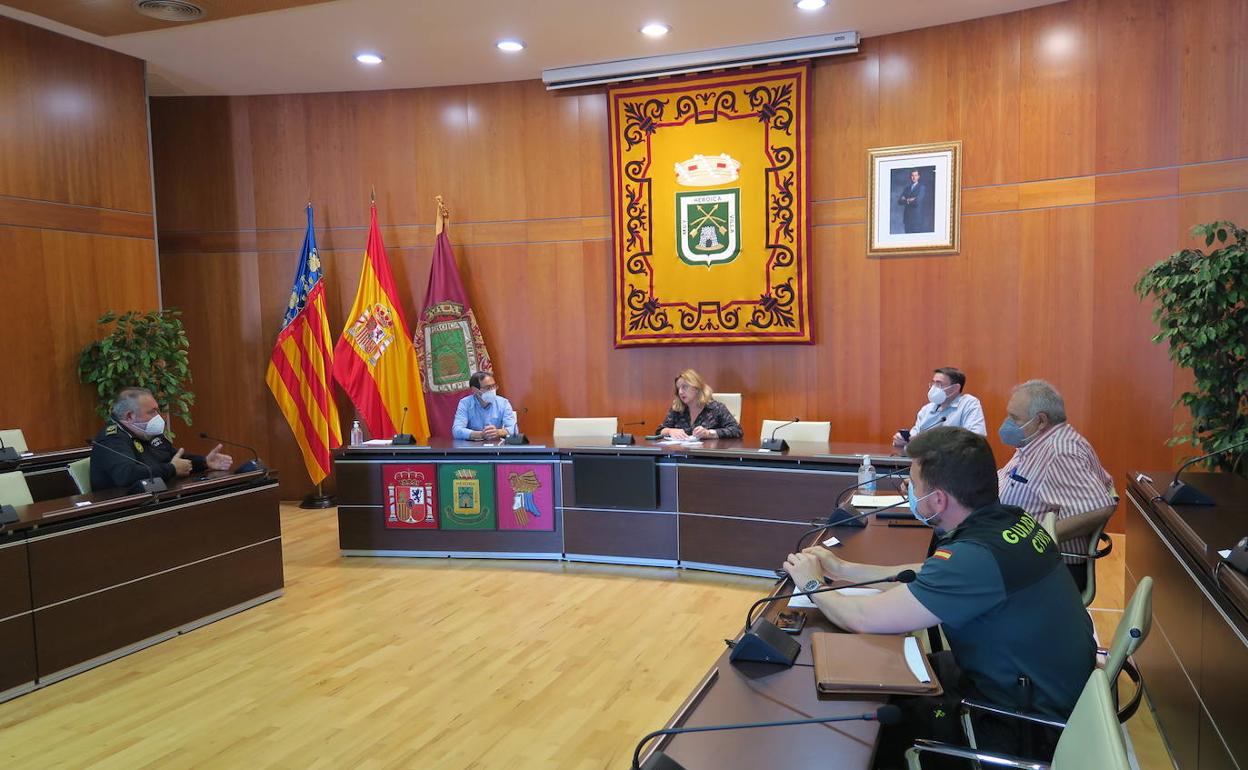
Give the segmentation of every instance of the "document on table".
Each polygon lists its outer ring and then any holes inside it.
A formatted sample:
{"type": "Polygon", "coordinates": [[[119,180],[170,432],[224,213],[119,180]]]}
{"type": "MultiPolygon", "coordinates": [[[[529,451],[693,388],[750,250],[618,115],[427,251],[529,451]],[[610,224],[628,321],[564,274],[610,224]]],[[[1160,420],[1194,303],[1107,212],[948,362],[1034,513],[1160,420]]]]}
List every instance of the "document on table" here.
{"type": "MultiPolygon", "coordinates": [[[[842,595],[851,596],[867,596],[881,593],[878,589],[863,587],[841,589],[836,592],[842,595]]],[[[804,596],[795,596],[790,598],[788,604],[789,608],[818,608],[812,599],[812,597],[803,595],[804,596]]]]}
{"type": "Polygon", "coordinates": [[[388,446],[392,444],[392,440],[388,439],[371,439],[365,441],[362,445],[369,446],[388,446]]]}
{"type": "Polygon", "coordinates": [[[854,494],[851,500],[852,505],[857,508],[873,508],[900,505],[906,499],[899,495],[864,495],[854,494]]]}
{"type": "Polygon", "coordinates": [[[702,441],[698,439],[672,439],[668,438],[656,442],[661,445],[699,446],[702,446],[702,441]]]}

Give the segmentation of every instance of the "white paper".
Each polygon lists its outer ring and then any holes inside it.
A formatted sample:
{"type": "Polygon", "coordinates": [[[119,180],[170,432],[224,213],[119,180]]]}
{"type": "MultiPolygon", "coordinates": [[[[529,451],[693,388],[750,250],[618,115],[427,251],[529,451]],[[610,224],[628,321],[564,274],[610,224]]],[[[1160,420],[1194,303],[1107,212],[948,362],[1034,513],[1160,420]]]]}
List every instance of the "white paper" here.
{"type": "Polygon", "coordinates": [[[89,501],[79,501],[74,503],[74,507],[83,507],[90,506],[92,503],[89,501]]]}
{"type": "Polygon", "coordinates": [[[1228,549],[1218,551],[1219,556],[1224,559],[1229,559],[1231,555],[1231,551],[1232,550],[1228,549]]]}
{"type": "Polygon", "coordinates": [[[866,495],[854,494],[851,499],[851,504],[857,508],[875,508],[901,504],[906,499],[899,495],[866,495]]]}
{"type": "Polygon", "coordinates": [[[832,547],[840,545],[841,541],[837,537],[833,536],[828,538],[821,543],[827,547],[832,547]]]}
{"type": "Polygon", "coordinates": [[[392,440],[384,439],[369,439],[362,444],[365,446],[387,446],[392,444],[392,440]]]}
{"type": "MultiPolygon", "coordinates": [[[[811,596],[803,595],[789,598],[788,606],[792,608],[818,608],[811,596]]],[[[881,593],[878,589],[863,587],[840,589],[836,593],[848,596],[867,596],[881,593]]]]}
{"type": "Polygon", "coordinates": [[[25,451],[20,454],[21,457],[29,457],[34,455],[34,451],[25,451]]]}
{"type": "Polygon", "coordinates": [[[656,442],[662,445],[700,446],[702,446],[702,440],[693,438],[687,439],[674,439],[668,438],[656,442]]]}
{"type": "Polygon", "coordinates": [[[923,662],[923,657],[918,644],[918,640],[912,636],[907,636],[904,641],[904,649],[906,661],[918,681],[922,683],[930,683],[930,678],[927,674],[926,668],[923,662]]]}

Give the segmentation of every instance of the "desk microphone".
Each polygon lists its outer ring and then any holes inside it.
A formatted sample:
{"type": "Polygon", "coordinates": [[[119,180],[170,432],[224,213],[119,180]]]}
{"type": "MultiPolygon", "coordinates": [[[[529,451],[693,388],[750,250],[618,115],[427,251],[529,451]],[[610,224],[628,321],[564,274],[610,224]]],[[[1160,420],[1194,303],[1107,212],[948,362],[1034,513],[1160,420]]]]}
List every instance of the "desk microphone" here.
{"type": "Polygon", "coordinates": [[[657,749],[651,753],[644,764],[639,764],[641,751],[645,744],[656,737],[689,733],[760,728],[853,721],[875,721],[882,725],[891,725],[900,723],[903,718],[902,710],[896,705],[888,704],[878,708],[874,711],[856,715],[828,717],[818,717],[805,719],[716,725],[662,729],[647,734],[637,745],[633,755],[632,770],[684,770],[683,766],[657,749]]]}
{"type": "Polygon", "coordinates": [[[410,434],[403,433],[403,429],[408,411],[408,406],[404,405],[399,427],[399,431],[392,438],[392,445],[413,445],[416,443],[414,437],[410,434]]]}
{"type": "MultiPolygon", "coordinates": [[[[503,444],[508,445],[526,445],[531,442],[526,435],[518,431],[518,419],[517,421],[517,430],[503,439],[503,444]]],[[[528,407],[522,407],[520,411],[522,415],[527,415],[528,411],[528,407]]]]}
{"type": "Polygon", "coordinates": [[[847,509],[838,508],[825,522],[821,522],[804,532],[799,538],[795,552],[799,552],[806,537],[814,533],[833,526],[866,527],[865,522],[861,523],[865,519],[882,512],[900,508],[909,504],[908,499],[891,505],[878,508],[873,508],[850,515],[847,509]],[[836,518],[843,509],[849,518],[836,518]]]}
{"type": "Polygon", "coordinates": [[[16,463],[20,460],[20,456],[15,447],[10,447],[5,444],[2,437],[0,437],[0,463],[6,464],[11,463],[16,463]]]}
{"type": "Polygon", "coordinates": [[[857,483],[843,490],[836,500],[836,507],[834,512],[828,519],[828,525],[842,525],[852,521],[857,521],[857,523],[849,523],[848,526],[866,527],[865,521],[858,520],[855,512],[842,506],[848,494],[853,490],[874,483],[880,479],[904,474],[909,471],[909,467],[904,465],[886,473],[881,474],[870,480],[857,483]]]}
{"type": "Polygon", "coordinates": [[[762,442],[760,448],[766,450],[780,452],[785,451],[790,447],[784,439],[777,439],[776,434],[779,429],[795,423],[800,422],[800,418],[796,417],[791,420],[775,427],[770,438],[762,442]]]}
{"type": "Polygon", "coordinates": [[[1180,474],[1191,465],[1235,449],[1248,445],[1248,440],[1206,454],[1192,459],[1186,462],[1179,468],[1170,484],[1161,497],[1168,505],[1215,505],[1214,501],[1194,487],[1180,481],[1180,474]]]}
{"type": "MultiPolygon", "coordinates": [[[[613,434],[611,442],[612,445],[621,445],[625,446],[635,444],[634,434],[621,432],[613,434]]],[[[645,425],[646,421],[642,420],[621,424],[625,427],[645,425]]]]}
{"type": "Polygon", "coordinates": [[[753,618],[754,611],[759,607],[782,599],[891,582],[910,583],[917,577],[915,570],[905,569],[896,574],[878,579],[840,586],[827,586],[808,591],[801,591],[764,597],[753,604],[747,612],[745,631],[732,647],[730,661],[739,661],[778,663],[787,667],[792,666],[802,646],[791,636],[763,617],[753,618]]]}
{"type": "Polygon", "coordinates": [[[88,443],[94,447],[101,448],[125,459],[144,469],[148,474],[148,478],[140,480],[131,486],[128,491],[139,491],[149,494],[168,490],[164,478],[156,477],[151,466],[91,438],[88,443]]]}
{"type": "Polygon", "coordinates": [[[253,459],[242,464],[234,473],[245,473],[258,470],[267,470],[258,455],[257,450],[253,447],[236,442],[229,441],[222,438],[211,436],[205,432],[201,432],[199,437],[220,443],[245,449],[249,451],[253,454],[253,459]]]}

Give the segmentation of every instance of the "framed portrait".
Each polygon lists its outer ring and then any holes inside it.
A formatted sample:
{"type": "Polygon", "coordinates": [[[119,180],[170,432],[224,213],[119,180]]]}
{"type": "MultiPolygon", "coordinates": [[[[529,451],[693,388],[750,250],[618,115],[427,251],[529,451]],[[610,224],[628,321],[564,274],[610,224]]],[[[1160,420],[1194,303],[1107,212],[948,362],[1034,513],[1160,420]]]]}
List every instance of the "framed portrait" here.
{"type": "Polygon", "coordinates": [[[870,149],[868,153],[868,209],[867,256],[910,254],[957,254],[960,248],[960,231],[961,141],[870,149]]]}

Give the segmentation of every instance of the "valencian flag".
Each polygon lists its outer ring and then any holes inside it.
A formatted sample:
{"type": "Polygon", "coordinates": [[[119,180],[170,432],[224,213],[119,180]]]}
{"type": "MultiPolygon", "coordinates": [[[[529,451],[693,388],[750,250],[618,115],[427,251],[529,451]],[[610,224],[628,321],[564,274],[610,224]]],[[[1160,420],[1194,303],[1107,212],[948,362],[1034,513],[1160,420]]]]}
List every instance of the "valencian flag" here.
{"type": "Polygon", "coordinates": [[[307,228],[288,304],[267,371],[265,379],[296,439],[312,482],[317,485],[331,472],[331,450],[341,445],[339,416],[329,385],[332,357],[329,347],[330,334],[326,314],[321,265],[315,241],[312,205],[306,209],[307,228]]]}
{"type": "Polygon", "coordinates": [[[475,371],[493,371],[483,337],[471,308],[459,274],[445,225],[449,216],[443,205],[441,196],[437,196],[438,212],[435,228],[436,238],[430,275],[422,312],[418,318],[413,342],[419,359],[430,427],[434,435],[449,437],[458,402],[469,391],[469,378],[475,371]]]}
{"type": "Polygon", "coordinates": [[[385,438],[400,432],[410,433],[423,442],[429,437],[429,432],[418,364],[401,308],[396,288],[379,230],[375,201],[370,208],[370,224],[364,261],[356,297],[347,317],[346,325],[334,351],[334,378],[348,395],[373,436],[385,438]]]}

